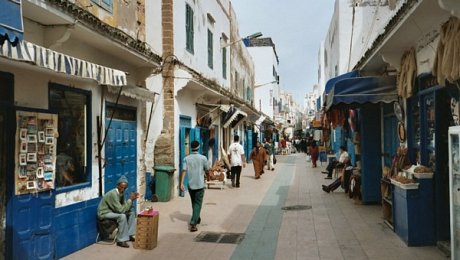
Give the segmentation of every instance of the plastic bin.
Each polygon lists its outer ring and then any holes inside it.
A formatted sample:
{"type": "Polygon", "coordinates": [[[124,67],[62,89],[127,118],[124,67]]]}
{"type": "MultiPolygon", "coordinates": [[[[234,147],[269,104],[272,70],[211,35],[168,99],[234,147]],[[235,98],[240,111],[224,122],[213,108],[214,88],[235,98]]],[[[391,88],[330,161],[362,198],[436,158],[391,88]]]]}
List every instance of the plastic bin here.
{"type": "Polygon", "coordinates": [[[175,168],[171,166],[161,165],[160,166],[156,166],[154,167],[155,173],[155,191],[158,198],[158,201],[162,202],[166,202],[170,200],[171,199],[171,195],[173,183],[173,173],[175,172],[175,168]]]}

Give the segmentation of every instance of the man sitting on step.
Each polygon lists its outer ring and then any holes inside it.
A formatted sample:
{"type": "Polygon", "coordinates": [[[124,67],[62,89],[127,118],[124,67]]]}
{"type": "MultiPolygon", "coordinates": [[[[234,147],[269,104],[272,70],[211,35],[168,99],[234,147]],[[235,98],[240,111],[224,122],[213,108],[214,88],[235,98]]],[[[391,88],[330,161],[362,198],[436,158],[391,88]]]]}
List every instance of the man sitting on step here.
{"type": "Polygon", "coordinates": [[[117,246],[129,248],[127,241],[134,241],[136,219],[133,211],[132,210],[132,203],[139,197],[139,193],[135,192],[130,194],[130,198],[125,201],[124,193],[128,185],[128,181],[125,176],[121,176],[117,183],[117,187],[111,190],[104,195],[97,209],[97,215],[99,220],[109,219],[117,221],[118,225],[117,246]]]}

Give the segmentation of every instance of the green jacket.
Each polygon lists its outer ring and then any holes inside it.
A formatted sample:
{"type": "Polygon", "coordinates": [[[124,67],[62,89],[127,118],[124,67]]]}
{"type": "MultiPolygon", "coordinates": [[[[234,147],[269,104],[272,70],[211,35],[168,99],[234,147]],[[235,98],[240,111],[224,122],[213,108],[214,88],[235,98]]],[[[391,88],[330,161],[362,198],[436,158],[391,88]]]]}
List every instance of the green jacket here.
{"type": "Polygon", "coordinates": [[[131,208],[133,202],[129,199],[125,201],[124,198],[124,194],[119,194],[116,188],[115,188],[105,194],[99,204],[97,211],[97,215],[99,219],[103,219],[104,215],[111,212],[116,213],[124,213],[128,212],[131,208]]]}

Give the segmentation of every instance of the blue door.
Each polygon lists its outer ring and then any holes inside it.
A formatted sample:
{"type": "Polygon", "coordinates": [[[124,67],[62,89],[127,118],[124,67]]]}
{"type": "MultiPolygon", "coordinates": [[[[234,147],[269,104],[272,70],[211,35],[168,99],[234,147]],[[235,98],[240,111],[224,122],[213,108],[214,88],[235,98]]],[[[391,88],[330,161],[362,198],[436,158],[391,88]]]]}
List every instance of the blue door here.
{"type": "Polygon", "coordinates": [[[246,160],[248,161],[249,159],[249,155],[252,150],[253,146],[253,138],[252,140],[253,135],[252,130],[247,130],[246,133],[245,153],[246,160]]]}
{"type": "Polygon", "coordinates": [[[396,155],[397,148],[399,144],[399,139],[397,135],[398,126],[397,125],[397,119],[395,115],[391,115],[393,116],[385,116],[384,119],[384,138],[383,143],[384,147],[384,165],[390,167],[391,167],[392,162],[392,158],[396,155]]]}
{"type": "MultiPolygon", "coordinates": [[[[116,187],[116,184],[119,178],[123,175],[127,177],[128,181],[128,189],[125,195],[129,197],[129,193],[137,191],[137,157],[136,122],[123,120],[113,119],[108,132],[105,147],[105,160],[104,193],[105,193],[116,187]]],[[[109,124],[110,119],[106,119],[106,125],[109,124]]]]}
{"type": "MultiPolygon", "coordinates": [[[[197,140],[200,144],[199,153],[207,156],[209,135],[209,130],[202,128],[198,127],[194,128],[186,127],[180,127],[179,138],[179,160],[180,172],[182,172],[183,162],[184,157],[191,153],[191,142],[197,140]]],[[[184,179],[184,184],[186,190],[188,186],[188,176],[186,175],[184,179]]],[[[181,196],[184,194],[179,190],[181,196]]],[[[179,174],[179,178],[182,176],[179,174]]],[[[180,178],[179,181],[180,183],[180,178]]]]}
{"type": "Polygon", "coordinates": [[[7,218],[7,229],[12,236],[12,254],[11,259],[53,259],[55,251],[53,235],[52,230],[54,217],[53,213],[55,205],[55,195],[54,190],[33,194],[29,194],[17,196],[13,196],[10,200],[9,208],[13,214],[8,214],[12,217],[7,218]]]}
{"type": "MultiPolygon", "coordinates": [[[[183,164],[183,160],[190,152],[190,144],[192,139],[190,138],[191,132],[191,128],[189,127],[180,127],[179,138],[179,164],[180,168],[179,173],[180,171],[179,178],[179,184],[180,182],[181,175],[183,164]]],[[[187,189],[188,185],[188,178],[189,177],[185,176],[184,183],[185,188],[187,189]]],[[[180,196],[184,195],[182,191],[180,189],[179,192],[180,196]]]]}

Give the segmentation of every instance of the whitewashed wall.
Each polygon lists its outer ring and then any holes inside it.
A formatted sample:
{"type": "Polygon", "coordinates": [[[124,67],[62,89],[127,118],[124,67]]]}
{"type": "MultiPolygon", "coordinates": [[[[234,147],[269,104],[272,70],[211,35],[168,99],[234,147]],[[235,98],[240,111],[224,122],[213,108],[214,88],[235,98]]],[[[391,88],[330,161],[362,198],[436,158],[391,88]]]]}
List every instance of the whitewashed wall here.
{"type": "Polygon", "coordinates": [[[273,108],[272,101],[271,97],[275,97],[279,101],[279,87],[277,83],[270,83],[276,80],[273,75],[273,66],[277,72],[279,72],[276,57],[273,48],[269,46],[267,47],[249,47],[248,49],[251,56],[254,62],[255,74],[254,104],[255,107],[263,112],[271,118],[273,118],[274,114],[273,108]]]}
{"type": "MultiPolygon", "coordinates": [[[[174,48],[175,54],[181,62],[202,74],[206,78],[215,80],[220,85],[228,89],[230,83],[228,74],[227,79],[223,79],[222,74],[222,52],[220,38],[223,32],[229,37],[230,27],[229,17],[227,16],[228,10],[224,11],[218,1],[205,1],[182,0],[178,1],[174,1],[174,48]],[[194,53],[192,54],[186,50],[186,30],[185,25],[186,3],[190,5],[194,12],[194,53]],[[208,67],[208,55],[207,42],[208,36],[207,34],[209,28],[213,34],[213,65],[213,69],[208,67]],[[215,20],[214,24],[210,23],[207,16],[209,12],[215,20]]],[[[229,54],[227,54],[227,64],[229,64],[229,54]]]]}

